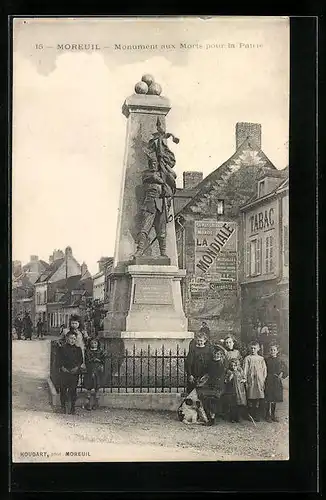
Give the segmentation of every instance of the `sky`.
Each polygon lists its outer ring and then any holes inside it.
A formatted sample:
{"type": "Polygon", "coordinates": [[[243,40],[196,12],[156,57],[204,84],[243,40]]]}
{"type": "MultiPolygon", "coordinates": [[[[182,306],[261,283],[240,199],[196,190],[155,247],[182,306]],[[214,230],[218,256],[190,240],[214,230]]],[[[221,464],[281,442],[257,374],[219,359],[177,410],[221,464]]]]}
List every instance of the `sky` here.
{"type": "Polygon", "coordinates": [[[172,107],[167,117],[167,130],[181,139],[178,145],[171,144],[177,163],[178,186],[182,188],[182,171],[201,170],[206,176],[235,153],[235,124],[241,121],[262,123],[262,149],[278,169],[288,166],[289,94],[289,23],[287,18],[261,17],[215,17],[207,19],[194,18],[156,19],[64,18],[16,19],[14,25],[13,54],[13,133],[12,168],[12,258],[26,263],[33,254],[47,262],[54,249],[70,246],[79,263],[85,261],[91,273],[96,273],[100,256],[113,256],[116,234],[127,121],[121,111],[124,100],[134,93],[134,87],[144,73],[151,73],[163,88],[162,95],[170,99],[172,107]],[[69,44],[93,44],[97,50],[69,50],[69,44]],[[118,47],[147,44],[151,46],[144,50],[118,47]]]}

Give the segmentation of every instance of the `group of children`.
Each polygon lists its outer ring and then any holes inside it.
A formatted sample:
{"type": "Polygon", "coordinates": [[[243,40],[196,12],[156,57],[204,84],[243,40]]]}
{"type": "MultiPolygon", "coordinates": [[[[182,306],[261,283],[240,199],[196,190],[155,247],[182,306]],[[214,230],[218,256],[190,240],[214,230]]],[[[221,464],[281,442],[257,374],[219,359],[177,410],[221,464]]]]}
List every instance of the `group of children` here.
{"type": "Polygon", "coordinates": [[[287,377],[287,369],[284,362],[279,358],[279,347],[274,343],[269,346],[269,351],[265,358],[259,354],[260,346],[258,341],[251,341],[248,347],[249,353],[243,357],[239,350],[235,348],[235,340],[232,336],[228,336],[224,339],[223,344],[211,344],[206,333],[201,331],[189,345],[189,350],[186,360],[187,382],[187,396],[178,411],[179,419],[186,423],[201,421],[213,426],[218,416],[226,418],[232,422],[238,422],[241,417],[257,422],[264,418],[269,422],[277,422],[276,411],[276,404],[283,401],[283,388],[282,379],[287,377]]]}
{"type": "Polygon", "coordinates": [[[97,338],[88,337],[88,333],[79,329],[80,324],[78,317],[72,316],[70,320],[70,325],[68,331],[63,331],[61,337],[58,342],[58,352],[57,357],[58,367],[60,374],[60,393],[61,411],[64,413],[75,414],[75,405],[77,397],[77,387],[79,378],[82,377],[84,387],[87,391],[87,396],[86,409],[90,410],[98,408],[99,404],[99,389],[102,385],[102,378],[104,370],[105,354],[100,346],[97,338]]]}

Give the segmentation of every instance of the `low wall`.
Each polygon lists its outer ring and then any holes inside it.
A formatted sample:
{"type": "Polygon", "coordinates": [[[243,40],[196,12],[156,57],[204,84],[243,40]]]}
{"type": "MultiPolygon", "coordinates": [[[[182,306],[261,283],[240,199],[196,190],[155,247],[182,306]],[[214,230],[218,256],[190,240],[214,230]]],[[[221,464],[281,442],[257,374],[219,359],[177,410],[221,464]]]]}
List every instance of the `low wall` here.
{"type": "MultiPolygon", "coordinates": [[[[183,395],[179,392],[129,392],[100,392],[100,406],[111,408],[120,409],[161,410],[176,411],[181,403],[183,395]]],[[[56,390],[55,387],[50,378],[47,380],[49,392],[50,402],[52,406],[56,407],[60,406],[60,399],[59,394],[56,390]]],[[[82,390],[78,392],[78,397],[76,403],[76,407],[82,407],[86,402],[86,391],[82,390]]]]}

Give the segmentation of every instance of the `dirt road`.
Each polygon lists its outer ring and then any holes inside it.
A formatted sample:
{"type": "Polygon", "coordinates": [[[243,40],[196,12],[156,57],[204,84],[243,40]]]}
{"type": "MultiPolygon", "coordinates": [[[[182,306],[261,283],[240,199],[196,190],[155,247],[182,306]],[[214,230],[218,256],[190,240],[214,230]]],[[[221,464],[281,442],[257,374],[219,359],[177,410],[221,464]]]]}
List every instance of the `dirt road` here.
{"type": "MultiPolygon", "coordinates": [[[[75,415],[64,415],[55,413],[50,405],[46,382],[49,366],[49,340],[39,341],[35,339],[31,341],[13,341],[12,401],[13,457],[14,462],[109,461],[157,461],[244,460],[272,460],[287,459],[288,425],[286,400],[278,412],[282,422],[276,424],[243,422],[236,424],[222,422],[213,427],[195,426],[186,426],[178,421],[174,413],[133,410],[123,410],[104,408],[91,412],[78,408],[75,415]]],[[[288,394],[286,389],[285,394],[286,399],[288,394]]]]}

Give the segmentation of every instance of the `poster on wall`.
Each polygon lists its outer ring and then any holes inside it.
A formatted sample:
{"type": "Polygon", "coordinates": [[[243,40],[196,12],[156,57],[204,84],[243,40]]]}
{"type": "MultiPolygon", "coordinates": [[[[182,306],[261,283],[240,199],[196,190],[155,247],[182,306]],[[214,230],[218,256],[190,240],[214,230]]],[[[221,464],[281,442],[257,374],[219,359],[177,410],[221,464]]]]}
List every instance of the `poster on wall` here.
{"type": "Polygon", "coordinates": [[[213,220],[209,220],[195,221],[195,272],[196,276],[209,277],[212,283],[216,283],[215,288],[218,284],[229,283],[236,283],[237,279],[237,224],[234,222],[226,222],[213,220]]]}

